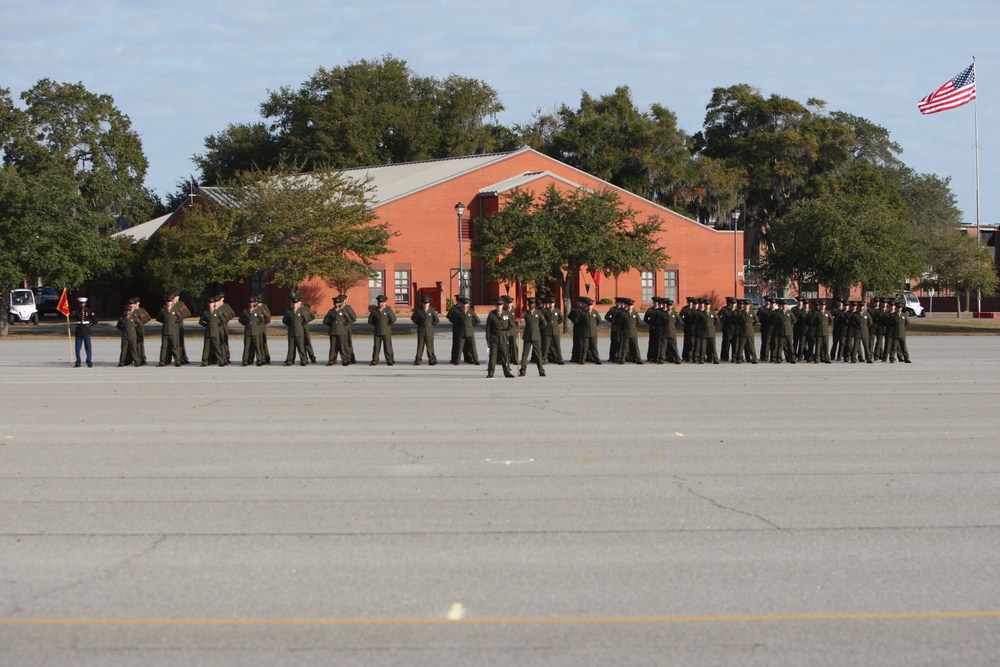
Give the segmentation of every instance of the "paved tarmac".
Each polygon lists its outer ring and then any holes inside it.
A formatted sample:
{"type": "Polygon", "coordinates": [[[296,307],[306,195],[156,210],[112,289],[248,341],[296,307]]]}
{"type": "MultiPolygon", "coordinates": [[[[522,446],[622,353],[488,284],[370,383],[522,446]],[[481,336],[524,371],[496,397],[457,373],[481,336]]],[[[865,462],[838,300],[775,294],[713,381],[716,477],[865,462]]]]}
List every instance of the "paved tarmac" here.
{"type": "MultiPolygon", "coordinates": [[[[70,368],[65,338],[0,341],[0,665],[164,665],[675,665],[996,665],[1000,663],[1000,358],[997,337],[918,337],[909,341],[914,364],[548,366],[548,377],[485,380],[485,366],[411,366],[415,338],[398,338],[396,366],[367,366],[370,339],[358,338],[359,366],[117,368],[118,341],[95,338],[96,368],[70,368]]],[[[451,346],[444,334],[436,342],[443,359],[451,346]]]]}

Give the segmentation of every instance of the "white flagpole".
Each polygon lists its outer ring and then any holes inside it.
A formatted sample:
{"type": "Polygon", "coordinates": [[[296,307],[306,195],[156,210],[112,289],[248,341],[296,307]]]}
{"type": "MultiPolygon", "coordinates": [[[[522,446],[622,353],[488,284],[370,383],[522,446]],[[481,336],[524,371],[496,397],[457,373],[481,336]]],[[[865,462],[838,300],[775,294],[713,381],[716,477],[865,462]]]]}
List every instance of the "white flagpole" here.
{"type": "MultiPolygon", "coordinates": [[[[977,234],[977,241],[980,224],[980,171],[979,166],[980,161],[979,152],[980,151],[979,144],[978,109],[978,95],[975,104],[975,132],[976,154],[976,212],[977,234]]],[[[973,69],[974,77],[976,76],[975,57],[973,59],[973,69]]],[[[976,85],[978,86],[978,81],[976,85]]]]}
{"type": "MultiPolygon", "coordinates": [[[[979,138],[978,115],[978,95],[974,103],[975,133],[975,163],[976,185],[976,220],[977,244],[981,244],[980,219],[980,153],[979,138]]],[[[981,289],[977,289],[977,312],[981,312],[981,289]]],[[[974,55],[973,60],[973,79],[976,80],[976,60],[974,55]]],[[[975,84],[978,90],[978,80],[975,84]]]]}

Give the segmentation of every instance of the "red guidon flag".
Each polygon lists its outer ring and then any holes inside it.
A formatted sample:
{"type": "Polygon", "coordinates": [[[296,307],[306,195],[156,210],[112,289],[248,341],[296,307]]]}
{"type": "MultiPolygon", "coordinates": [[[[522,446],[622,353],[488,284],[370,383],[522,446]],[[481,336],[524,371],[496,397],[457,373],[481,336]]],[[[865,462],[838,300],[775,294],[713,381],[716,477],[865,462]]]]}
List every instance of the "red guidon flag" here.
{"type": "Polygon", "coordinates": [[[60,297],[59,301],[57,305],[57,310],[65,316],[68,317],[70,313],[70,309],[68,301],[67,290],[64,288],[60,297]]]}

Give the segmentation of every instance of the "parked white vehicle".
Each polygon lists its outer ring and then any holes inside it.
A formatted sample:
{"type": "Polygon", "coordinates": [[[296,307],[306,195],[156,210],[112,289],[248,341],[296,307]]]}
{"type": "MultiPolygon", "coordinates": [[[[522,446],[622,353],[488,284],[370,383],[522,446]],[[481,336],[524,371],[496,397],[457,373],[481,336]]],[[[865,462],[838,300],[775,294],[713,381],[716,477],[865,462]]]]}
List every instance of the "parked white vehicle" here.
{"type": "Polygon", "coordinates": [[[925,317],[924,309],[918,298],[913,292],[907,290],[903,292],[904,306],[904,311],[910,316],[925,317]]]}
{"type": "Polygon", "coordinates": [[[9,324],[14,324],[18,322],[29,323],[36,325],[39,323],[39,315],[37,309],[33,292],[29,289],[16,289],[11,291],[9,297],[8,320],[9,324]]]}

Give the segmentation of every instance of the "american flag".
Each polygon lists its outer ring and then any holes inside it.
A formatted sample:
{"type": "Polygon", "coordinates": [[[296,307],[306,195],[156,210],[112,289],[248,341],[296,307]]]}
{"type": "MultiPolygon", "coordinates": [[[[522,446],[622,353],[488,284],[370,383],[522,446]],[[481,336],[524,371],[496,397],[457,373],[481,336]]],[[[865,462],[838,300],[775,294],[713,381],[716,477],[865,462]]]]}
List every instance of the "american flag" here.
{"type": "Polygon", "coordinates": [[[959,107],[968,103],[976,98],[975,71],[975,62],[958,75],[944,84],[938,89],[918,102],[918,108],[922,114],[931,114],[959,107]]]}

